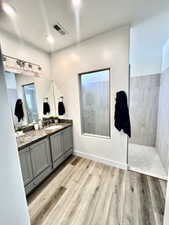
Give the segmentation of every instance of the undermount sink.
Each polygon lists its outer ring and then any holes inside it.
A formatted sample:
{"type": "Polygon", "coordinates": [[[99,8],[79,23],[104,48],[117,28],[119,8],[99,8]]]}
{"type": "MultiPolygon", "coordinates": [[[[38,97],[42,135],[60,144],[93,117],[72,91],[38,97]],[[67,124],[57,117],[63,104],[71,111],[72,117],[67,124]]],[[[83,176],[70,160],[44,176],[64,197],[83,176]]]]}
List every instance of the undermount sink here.
{"type": "Polygon", "coordinates": [[[48,127],[44,130],[49,130],[60,129],[64,126],[60,125],[54,125],[49,127],[48,127]]]}

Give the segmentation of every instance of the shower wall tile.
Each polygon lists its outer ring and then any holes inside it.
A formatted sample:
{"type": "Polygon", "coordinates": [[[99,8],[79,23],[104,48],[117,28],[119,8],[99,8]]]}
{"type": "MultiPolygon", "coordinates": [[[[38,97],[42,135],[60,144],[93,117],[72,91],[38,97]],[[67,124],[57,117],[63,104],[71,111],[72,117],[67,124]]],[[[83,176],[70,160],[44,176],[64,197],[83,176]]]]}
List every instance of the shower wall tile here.
{"type": "Polygon", "coordinates": [[[161,78],[160,85],[159,104],[158,118],[157,135],[156,147],[159,154],[164,167],[167,173],[168,171],[168,165],[169,161],[168,157],[169,157],[168,153],[169,149],[169,68],[162,73],[161,78]]]}
{"type": "Polygon", "coordinates": [[[130,114],[131,120],[132,136],[130,140],[130,143],[143,145],[150,146],[155,146],[156,142],[157,119],[158,109],[159,96],[160,78],[160,74],[155,74],[153,75],[141,76],[135,77],[131,77],[130,82],[130,114]]]}

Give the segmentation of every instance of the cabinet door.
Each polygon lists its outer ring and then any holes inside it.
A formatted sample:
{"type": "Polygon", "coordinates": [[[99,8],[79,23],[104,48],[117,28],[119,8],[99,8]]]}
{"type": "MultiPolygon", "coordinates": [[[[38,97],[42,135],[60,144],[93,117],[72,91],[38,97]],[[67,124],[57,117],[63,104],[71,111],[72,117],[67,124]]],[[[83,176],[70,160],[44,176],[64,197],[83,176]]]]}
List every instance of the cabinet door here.
{"type": "Polygon", "coordinates": [[[33,175],[32,166],[31,159],[30,150],[29,148],[25,148],[25,149],[19,151],[20,162],[21,166],[22,173],[24,184],[25,186],[30,183],[33,179],[33,175]]]}
{"type": "Polygon", "coordinates": [[[72,131],[72,127],[68,127],[70,128],[65,128],[67,129],[63,130],[63,149],[64,153],[73,147],[73,142],[72,131]]]}
{"type": "Polygon", "coordinates": [[[50,167],[51,167],[51,159],[49,143],[48,139],[46,138],[41,141],[37,142],[38,143],[32,145],[30,148],[32,162],[33,168],[33,173],[34,177],[36,177],[42,173],[50,167]]]}
{"type": "Polygon", "coordinates": [[[55,162],[59,157],[63,155],[63,146],[62,142],[63,144],[62,136],[62,132],[58,132],[60,133],[55,134],[50,137],[51,142],[52,154],[52,161],[55,162]]]}

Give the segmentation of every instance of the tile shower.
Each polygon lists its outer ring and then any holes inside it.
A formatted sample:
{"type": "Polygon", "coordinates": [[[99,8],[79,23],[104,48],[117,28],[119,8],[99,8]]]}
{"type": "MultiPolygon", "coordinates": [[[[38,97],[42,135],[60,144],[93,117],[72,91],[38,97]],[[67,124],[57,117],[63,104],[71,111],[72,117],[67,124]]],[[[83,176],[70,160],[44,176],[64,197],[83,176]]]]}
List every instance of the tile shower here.
{"type": "Polygon", "coordinates": [[[164,180],[167,176],[168,164],[168,157],[165,155],[168,154],[168,144],[169,130],[167,125],[169,121],[165,121],[169,114],[169,107],[164,106],[167,99],[169,99],[169,70],[163,74],[158,74],[142,76],[132,77],[130,79],[130,112],[132,131],[132,136],[129,141],[128,156],[128,162],[130,169],[150,175],[157,177],[164,178],[164,180]]]}

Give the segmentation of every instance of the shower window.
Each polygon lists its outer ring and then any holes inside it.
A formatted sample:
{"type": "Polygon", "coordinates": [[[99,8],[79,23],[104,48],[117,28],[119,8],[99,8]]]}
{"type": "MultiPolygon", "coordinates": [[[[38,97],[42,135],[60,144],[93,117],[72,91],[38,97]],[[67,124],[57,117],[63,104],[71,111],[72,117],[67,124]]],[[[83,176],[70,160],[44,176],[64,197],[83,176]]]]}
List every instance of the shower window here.
{"type": "Polygon", "coordinates": [[[28,123],[32,123],[33,121],[37,121],[38,119],[38,113],[37,109],[36,94],[35,85],[33,82],[32,84],[24,85],[23,88],[24,95],[25,99],[26,111],[27,111],[28,123]]]}
{"type": "Polygon", "coordinates": [[[101,136],[106,137],[110,137],[110,69],[106,69],[102,70],[80,74],[80,91],[81,113],[81,120],[82,134],[91,135],[101,136]]]}

